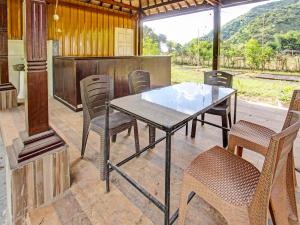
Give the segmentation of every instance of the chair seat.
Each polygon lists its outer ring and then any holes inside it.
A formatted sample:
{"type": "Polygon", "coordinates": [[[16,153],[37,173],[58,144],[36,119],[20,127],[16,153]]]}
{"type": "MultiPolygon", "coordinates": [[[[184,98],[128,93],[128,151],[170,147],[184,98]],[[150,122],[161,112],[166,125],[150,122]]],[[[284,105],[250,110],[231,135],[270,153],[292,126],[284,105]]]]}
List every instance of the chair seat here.
{"type": "Polygon", "coordinates": [[[230,138],[238,138],[239,140],[238,142],[241,147],[249,148],[262,154],[265,155],[272,135],[274,135],[276,132],[266,127],[246,121],[242,120],[233,125],[229,134],[230,138]]]}
{"type": "Polygon", "coordinates": [[[223,105],[218,105],[210,109],[206,112],[205,113],[216,115],[220,115],[227,114],[225,113],[229,110],[229,106],[223,105]]]}
{"type": "MultiPolygon", "coordinates": [[[[119,112],[114,112],[110,114],[109,119],[109,123],[110,135],[112,135],[116,133],[116,132],[120,132],[123,130],[127,129],[130,123],[132,123],[133,119],[129,116],[123,113],[119,112]],[[113,130],[117,129],[117,131],[115,131],[113,130]]],[[[105,126],[105,115],[101,115],[103,116],[99,116],[91,120],[91,124],[90,126],[93,131],[100,133],[104,132],[105,126]]]]}
{"type": "Polygon", "coordinates": [[[260,173],[258,169],[250,163],[243,159],[218,146],[216,146],[204,152],[194,159],[190,165],[186,170],[186,173],[194,178],[199,182],[205,186],[212,192],[225,201],[236,206],[248,207],[251,201],[260,177],[260,173]]]}

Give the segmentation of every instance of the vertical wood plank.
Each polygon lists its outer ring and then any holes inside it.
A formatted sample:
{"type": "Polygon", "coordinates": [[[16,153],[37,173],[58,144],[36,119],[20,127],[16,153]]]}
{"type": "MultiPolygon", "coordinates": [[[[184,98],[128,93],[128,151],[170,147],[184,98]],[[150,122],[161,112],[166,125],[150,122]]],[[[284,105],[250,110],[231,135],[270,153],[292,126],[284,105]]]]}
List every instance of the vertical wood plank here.
{"type": "Polygon", "coordinates": [[[8,36],[7,17],[7,0],[0,0],[0,84],[8,83],[9,82],[8,65],[8,36]]]}

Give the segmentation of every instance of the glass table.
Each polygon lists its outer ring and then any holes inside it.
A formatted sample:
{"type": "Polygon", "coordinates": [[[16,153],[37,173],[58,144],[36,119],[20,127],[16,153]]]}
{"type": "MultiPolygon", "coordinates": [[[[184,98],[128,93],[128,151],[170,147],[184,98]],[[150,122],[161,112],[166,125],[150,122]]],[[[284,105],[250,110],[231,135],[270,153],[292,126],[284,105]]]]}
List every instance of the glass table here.
{"type": "MultiPolygon", "coordinates": [[[[107,164],[106,185],[107,192],[109,192],[109,178],[110,172],[115,171],[121,175],[126,180],[138,190],[164,213],[164,225],[173,224],[178,216],[178,209],[170,218],[170,183],[171,161],[171,135],[186,125],[190,121],[196,118],[201,114],[234,95],[234,124],[236,121],[237,91],[233,89],[203,84],[189,83],[182,83],[161,88],[134,95],[119,98],[107,103],[106,118],[106,127],[105,136],[106,143],[105,156],[107,164]],[[166,135],[154,141],[144,148],[138,153],[132,155],[118,163],[114,165],[109,159],[109,136],[108,132],[109,112],[110,109],[114,109],[129,115],[136,119],[144,122],[153,127],[164,131],[166,135]],[[165,173],[165,189],[164,204],[124,172],[120,167],[134,158],[146,151],[150,149],[163,140],[166,140],[165,173]]],[[[191,194],[190,199],[194,196],[191,194]]],[[[215,126],[225,129],[217,125],[215,126]]]]}

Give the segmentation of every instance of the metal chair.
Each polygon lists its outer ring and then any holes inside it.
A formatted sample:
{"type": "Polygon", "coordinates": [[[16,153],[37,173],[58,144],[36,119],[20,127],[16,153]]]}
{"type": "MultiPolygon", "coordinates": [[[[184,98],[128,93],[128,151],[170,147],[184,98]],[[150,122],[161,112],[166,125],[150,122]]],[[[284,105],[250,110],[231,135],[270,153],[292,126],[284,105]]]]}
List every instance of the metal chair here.
{"type": "MultiPolygon", "coordinates": [[[[104,136],[105,128],[105,114],[106,110],[105,103],[113,99],[114,87],[113,80],[110,76],[106,75],[91,75],[80,81],[80,86],[82,103],[83,107],[83,129],[82,142],[81,157],[83,158],[90,129],[100,135],[100,174],[101,180],[105,180],[106,168],[106,164],[104,155],[105,135],[104,136]]],[[[137,121],[124,113],[111,111],[109,117],[109,135],[115,137],[113,138],[115,141],[116,134],[128,129],[128,135],[130,135],[130,130],[133,125],[134,129],[135,147],[137,153],[140,150],[138,132],[137,121]]]]}
{"type": "MultiPolygon", "coordinates": [[[[202,120],[201,124],[203,127],[205,118],[205,113],[207,113],[221,116],[222,120],[222,127],[228,128],[232,126],[231,117],[231,99],[229,98],[224,101],[201,115],[201,120],[202,120]],[[228,125],[229,122],[229,127],[228,125]]],[[[205,72],[204,75],[204,83],[207,84],[216,86],[220,86],[230,88],[232,88],[233,79],[233,75],[222,71],[218,71],[214,70],[214,71],[205,72]]],[[[228,144],[228,131],[224,129],[222,134],[223,138],[223,147],[226,147],[228,144]]],[[[192,126],[191,137],[195,138],[196,133],[197,119],[196,117],[192,122],[192,126]]]]}
{"type": "MultiPolygon", "coordinates": [[[[216,146],[196,157],[184,172],[179,213],[179,225],[184,225],[187,207],[187,203],[190,195],[195,193],[220,212],[224,217],[229,225],[268,225],[268,209],[270,205],[271,215],[274,223],[280,225],[288,225],[289,213],[289,209],[288,204],[296,205],[295,195],[291,196],[288,193],[287,188],[295,190],[295,185],[286,187],[286,174],[288,165],[287,161],[292,152],[292,147],[300,127],[300,122],[296,122],[295,124],[287,128],[280,133],[272,135],[265,161],[261,172],[253,165],[247,161],[218,146],[216,146]]],[[[294,112],[289,112],[291,117],[294,112]]]]}

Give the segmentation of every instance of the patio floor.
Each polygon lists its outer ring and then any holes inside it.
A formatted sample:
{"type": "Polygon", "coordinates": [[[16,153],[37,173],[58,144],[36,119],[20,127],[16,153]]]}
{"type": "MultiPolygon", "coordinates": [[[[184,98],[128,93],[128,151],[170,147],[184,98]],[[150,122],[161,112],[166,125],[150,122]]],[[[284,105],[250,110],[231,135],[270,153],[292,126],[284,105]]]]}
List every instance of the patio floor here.
{"type": "MultiPolygon", "coordinates": [[[[158,225],[163,224],[163,214],[149,201],[117,174],[112,173],[111,193],[105,193],[104,183],[99,180],[97,159],[99,155],[99,137],[92,132],[89,138],[85,158],[81,161],[80,156],[82,125],[82,112],[75,113],[56,100],[50,99],[49,109],[51,126],[62,136],[69,146],[71,165],[71,188],[62,196],[50,205],[32,211],[28,217],[29,224],[34,225],[78,225],[100,224],[105,225],[130,225],[137,224],[144,225],[153,224],[158,225]]],[[[172,214],[178,206],[183,170],[196,155],[215,145],[222,145],[221,130],[205,124],[204,128],[198,125],[197,135],[194,140],[184,135],[184,128],[173,136],[172,141],[171,207],[172,214]]],[[[163,194],[164,186],[164,141],[154,148],[123,166],[124,170],[153,194],[162,202],[164,198],[163,194]]],[[[286,111],[282,109],[239,101],[238,106],[238,118],[252,121],[279,131],[283,123],[286,111]]],[[[225,225],[226,223],[222,216],[198,197],[192,200],[189,209],[186,224],[197,225],[225,225]]],[[[134,152],[133,134],[129,137],[124,133],[118,135],[117,142],[111,145],[111,158],[114,163],[134,152]]],[[[24,113],[24,106],[18,109],[11,112],[1,112],[0,116],[10,117],[12,123],[19,131],[25,128],[24,113]]],[[[148,131],[144,124],[139,123],[139,131],[141,148],[148,144],[148,131]]],[[[244,157],[260,168],[263,161],[262,157],[254,153],[246,151],[244,157]]],[[[296,166],[300,166],[300,151],[297,151],[300,146],[300,134],[296,141],[295,154],[296,166]]],[[[222,122],[220,118],[212,116],[207,116],[208,120],[222,122]]],[[[158,132],[157,136],[162,136],[163,133],[158,132]]],[[[298,192],[298,202],[300,203],[298,192]]]]}

